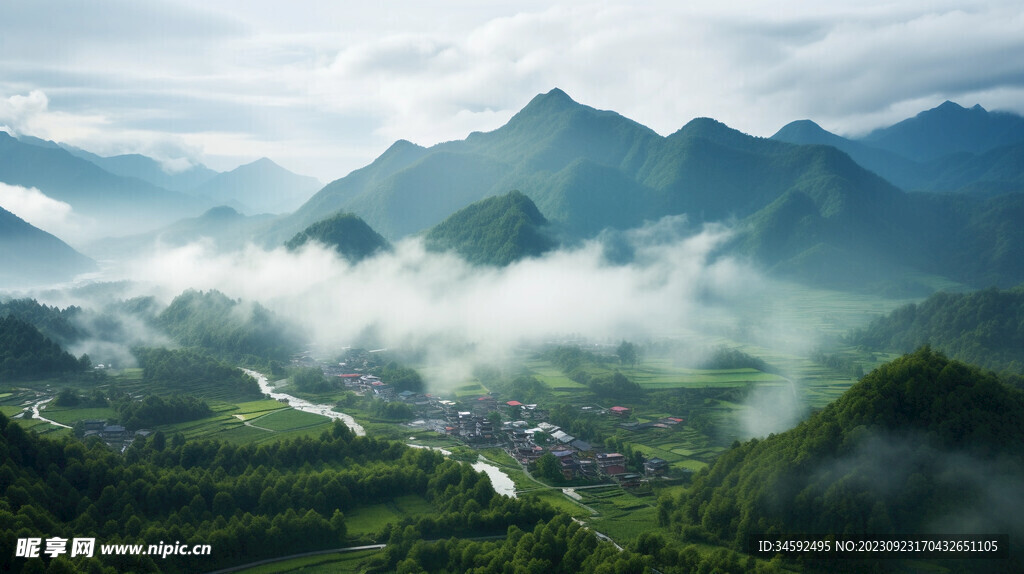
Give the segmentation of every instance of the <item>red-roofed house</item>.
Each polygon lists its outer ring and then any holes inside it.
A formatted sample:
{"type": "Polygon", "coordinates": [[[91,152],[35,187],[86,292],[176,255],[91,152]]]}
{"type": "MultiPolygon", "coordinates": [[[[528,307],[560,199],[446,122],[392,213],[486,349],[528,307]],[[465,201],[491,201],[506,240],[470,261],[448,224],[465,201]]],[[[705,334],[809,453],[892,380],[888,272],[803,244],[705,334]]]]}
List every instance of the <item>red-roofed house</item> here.
{"type": "Polygon", "coordinates": [[[513,407],[521,407],[522,403],[518,401],[513,400],[511,401],[507,401],[506,405],[513,407]]]}
{"type": "Polygon", "coordinates": [[[629,414],[631,410],[630,408],[619,406],[614,406],[609,409],[612,414],[619,416],[625,416],[629,414]]]}

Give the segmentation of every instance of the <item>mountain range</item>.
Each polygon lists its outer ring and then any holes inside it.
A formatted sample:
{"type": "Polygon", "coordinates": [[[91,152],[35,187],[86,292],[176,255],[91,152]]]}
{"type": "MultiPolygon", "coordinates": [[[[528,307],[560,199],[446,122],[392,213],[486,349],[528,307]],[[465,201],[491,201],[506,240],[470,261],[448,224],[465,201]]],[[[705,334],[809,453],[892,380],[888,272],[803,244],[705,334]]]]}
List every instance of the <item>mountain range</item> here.
{"type": "Polygon", "coordinates": [[[832,286],[864,285],[907,292],[932,290],[922,275],[936,275],[971,285],[1011,285],[1024,280],[1024,259],[1016,257],[1020,199],[1018,186],[1020,168],[1011,159],[1024,140],[1020,116],[946,104],[858,141],[844,139],[805,121],[791,124],[769,139],[746,135],[710,118],[696,118],[666,138],[618,114],[577,103],[559,89],[538,96],[499,129],[426,148],[400,140],[369,165],[325,186],[296,212],[275,222],[267,233],[271,243],[278,242],[337,209],[355,213],[390,240],[426,231],[469,204],[517,188],[534,202],[544,217],[569,241],[593,237],[606,228],[626,229],[669,215],[685,214],[694,222],[736,220],[737,235],[728,248],[777,273],[832,286]],[[886,177],[905,183],[908,178],[955,181],[958,189],[981,188],[989,193],[963,193],[956,197],[933,193],[909,193],[886,177]],[[922,146],[934,133],[963,134],[970,145],[956,150],[959,163],[933,157],[947,148],[922,146]],[[887,142],[878,148],[869,142],[887,142]]]}
{"type": "Polygon", "coordinates": [[[264,158],[221,174],[199,164],[180,171],[168,171],[159,161],[137,154],[103,157],[78,148],[29,136],[14,136],[0,131],[0,182],[38,190],[50,198],[69,204],[75,213],[96,224],[93,236],[125,236],[147,232],[189,217],[194,217],[217,205],[228,205],[250,214],[289,212],[297,207],[321,186],[316,179],[295,174],[264,158]]]}
{"type": "Polygon", "coordinates": [[[53,235],[35,227],[0,206],[0,287],[19,287],[69,281],[77,275],[97,270],[97,264],[91,259],[81,254],[53,235]]]}
{"type": "MultiPolygon", "coordinates": [[[[807,119],[789,124],[771,138],[752,137],[709,118],[696,118],[666,137],[620,114],[579,104],[558,88],[535,97],[502,128],[425,148],[401,139],[368,165],[324,186],[291,214],[238,226],[237,234],[268,246],[279,246],[313,224],[340,212],[355,214],[391,242],[418,233],[437,238],[435,227],[473,203],[518,189],[534,206],[552,234],[569,243],[594,237],[607,228],[628,229],[665,217],[685,214],[692,223],[731,221],[736,233],[723,252],[745,256],[774,273],[829,286],[895,290],[904,295],[931,292],[936,277],[972,286],[1011,286],[1024,280],[1024,234],[1019,223],[1024,215],[1024,119],[1013,114],[963,107],[949,102],[856,140],[827,132],[807,119]]],[[[153,163],[125,156],[105,162],[133,178],[107,173],[55,144],[24,143],[5,135],[0,144],[17,151],[0,155],[0,181],[14,173],[17,185],[32,185],[79,208],[51,179],[76,167],[80,182],[104,176],[109,186],[134,184],[152,193],[134,193],[134,201],[106,198],[124,209],[153,213],[154,205],[173,195],[197,215],[201,204],[225,203],[245,212],[247,202],[262,205],[280,199],[282,208],[314,188],[310,178],[286,177],[267,159],[216,176],[198,169],[188,176],[204,180],[186,195],[137,179],[144,176],[158,182],[153,163]],[[257,184],[272,181],[275,192],[263,193],[257,184]],[[61,153],[60,169],[42,167],[53,161],[61,153]]],[[[448,245],[468,258],[494,262],[492,254],[472,253],[449,232],[448,245]]],[[[183,241],[217,225],[204,216],[179,235],[183,241]]],[[[509,236],[520,227],[479,232],[509,236]]],[[[76,187],[83,202],[99,194],[76,187]]],[[[523,214],[522,203],[503,206],[523,214]]]]}
{"type": "Polygon", "coordinates": [[[771,139],[800,144],[825,144],[842,150],[862,165],[904,189],[911,190],[979,192],[996,193],[1020,189],[1024,183],[1024,118],[1005,112],[990,112],[978,105],[968,109],[947,100],[939,106],[889,127],[876,130],[859,139],[848,139],[825,130],[810,120],[793,121],[778,131],[771,139]]]}

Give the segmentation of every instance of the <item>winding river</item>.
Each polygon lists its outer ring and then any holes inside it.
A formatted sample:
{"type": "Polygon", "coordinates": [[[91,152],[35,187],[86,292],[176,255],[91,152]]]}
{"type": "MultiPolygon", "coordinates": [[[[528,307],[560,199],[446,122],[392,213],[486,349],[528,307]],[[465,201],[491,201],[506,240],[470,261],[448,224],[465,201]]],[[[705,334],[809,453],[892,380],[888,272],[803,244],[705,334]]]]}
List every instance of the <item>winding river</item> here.
{"type": "MultiPolygon", "coordinates": [[[[262,392],[276,400],[287,400],[289,405],[298,410],[341,420],[358,436],[366,436],[365,429],[360,425],[349,415],[334,411],[331,405],[316,404],[287,394],[274,391],[266,376],[258,372],[246,369],[241,369],[246,373],[255,378],[262,392]]],[[[481,456],[481,460],[472,464],[472,468],[488,475],[495,491],[499,494],[515,497],[515,488],[511,478],[496,466],[483,461],[481,456]]],[[[452,454],[444,449],[436,449],[445,454],[452,454]]],[[[431,448],[417,445],[408,445],[417,448],[431,448]]]]}
{"type": "Polygon", "coordinates": [[[340,419],[358,436],[366,436],[365,429],[360,425],[349,415],[334,411],[331,405],[319,405],[287,394],[274,391],[268,381],[267,377],[258,372],[246,369],[242,370],[256,379],[262,392],[275,400],[286,400],[288,404],[297,410],[321,415],[333,419],[340,419]]]}
{"type": "Polygon", "coordinates": [[[53,397],[46,397],[34,403],[31,408],[32,418],[47,422],[58,427],[66,428],[70,429],[70,426],[42,417],[40,411],[45,405],[53,399],[53,397]]]}
{"type": "MultiPolygon", "coordinates": [[[[478,461],[470,465],[473,469],[487,474],[496,493],[514,498],[516,498],[516,493],[515,486],[511,478],[498,467],[487,462],[485,458],[481,455],[478,461]]],[[[438,451],[445,455],[451,455],[452,452],[440,447],[432,447],[408,443],[408,446],[415,448],[428,449],[438,451]]]]}

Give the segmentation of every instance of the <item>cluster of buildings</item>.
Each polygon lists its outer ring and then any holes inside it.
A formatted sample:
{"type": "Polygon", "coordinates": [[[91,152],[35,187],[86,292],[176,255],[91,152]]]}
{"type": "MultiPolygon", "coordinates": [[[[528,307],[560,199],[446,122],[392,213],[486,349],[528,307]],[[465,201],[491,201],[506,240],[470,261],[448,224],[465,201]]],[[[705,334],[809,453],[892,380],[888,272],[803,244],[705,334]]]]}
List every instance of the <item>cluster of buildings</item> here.
{"type": "MultiPolygon", "coordinates": [[[[627,468],[627,459],[623,454],[615,452],[604,452],[585,441],[576,438],[554,425],[544,422],[533,428],[524,428],[523,421],[507,423],[503,429],[508,441],[506,452],[522,464],[526,465],[534,462],[549,451],[558,461],[564,480],[598,480],[609,478],[625,486],[638,486],[643,479],[666,475],[669,466],[667,461],[656,457],[646,460],[641,473],[630,472],[627,468]],[[544,433],[552,439],[552,444],[546,447],[538,445],[534,440],[538,433],[544,433]]],[[[600,412],[614,415],[617,411],[607,409],[600,412]]]]}
{"type": "Polygon", "coordinates": [[[113,424],[108,424],[107,420],[95,419],[82,420],[82,438],[87,439],[91,437],[98,437],[110,447],[114,449],[123,451],[129,445],[138,437],[148,437],[153,431],[146,429],[142,429],[134,431],[130,431],[121,425],[113,424]]]}
{"type": "MultiPolygon", "coordinates": [[[[646,479],[665,475],[669,468],[668,461],[654,457],[646,460],[640,472],[628,472],[626,457],[620,453],[603,451],[546,421],[547,412],[535,404],[527,404],[514,400],[502,402],[490,395],[457,402],[436,396],[408,391],[396,392],[390,385],[373,375],[345,371],[346,364],[325,369],[325,374],[339,378],[348,389],[386,401],[400,401],[410,406],[420,419],[409,423],[412,427],[430,430],[452,437],[477,448],[502,448],[521,464],[529,465],[549,451],[558,461],[565,480],[594,480],[611,479],[625,486],[634,486],[646,479]],[[501,418],[512,418],[512,421],[499,422],[501,418]],[[493,417],[495,412],[502,413],[502,417],[493,417]]],[[[668,418],[646,423],[627,422],[632,412],[629,407],[615,406],[608,408],[584,405],[581,410],[625,419],[619,426],[633,430],[641,430],[649,427],[670,428],[685,421],[681,418],[668,418]]]]}

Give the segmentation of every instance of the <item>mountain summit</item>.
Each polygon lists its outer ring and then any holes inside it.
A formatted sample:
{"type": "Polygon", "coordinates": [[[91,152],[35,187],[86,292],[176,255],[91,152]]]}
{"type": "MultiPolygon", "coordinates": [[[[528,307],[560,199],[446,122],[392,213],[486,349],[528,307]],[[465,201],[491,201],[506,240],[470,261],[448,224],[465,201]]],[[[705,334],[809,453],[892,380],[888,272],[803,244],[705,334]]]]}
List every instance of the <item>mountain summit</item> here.
{"type": "Polygon", "coordinates": [[[981,153],[999,147],[1024,142],[1024,117],[1005,112],[989,112],[979,105],[967,109],[949,100],[937,107],[920,113],[913,117],[886,128],[875,130],[863,138],[861,142],[919,161],[927,161],[962,152],[981,153]]]}
{"type": "Polygon", "coordinates": [[[425,238],[428,248],[435,250],[454,250],[471,263],[505,266],[526,257],[538,256],[552,248],[554,244],[545,231],[547,221],[530,199],[519,191],[512,191],[505,195],[490,197],[470,205],[454,214],[428,232],[425,238]]]}
{"type": "Polygon", "coordinates": [[[251,213],[284,213],[294,210],[311,196],[321,186],[319,181],[311,177],[298,175],[280,166],[268,158],[263,158],[238,167],[232,171],[219,174],[194,190],[194,194],[207,198],[216,203],[230,205],[241,211],[251,213]]]}

